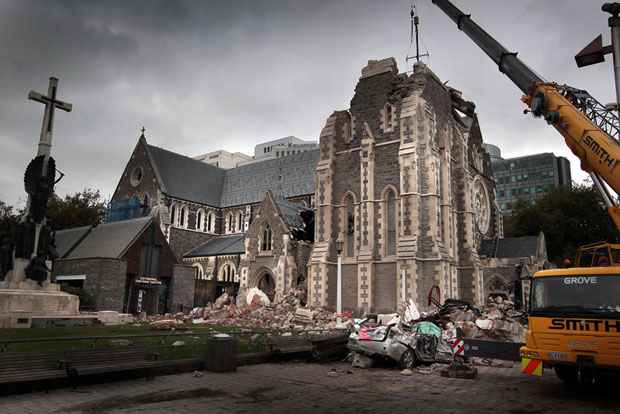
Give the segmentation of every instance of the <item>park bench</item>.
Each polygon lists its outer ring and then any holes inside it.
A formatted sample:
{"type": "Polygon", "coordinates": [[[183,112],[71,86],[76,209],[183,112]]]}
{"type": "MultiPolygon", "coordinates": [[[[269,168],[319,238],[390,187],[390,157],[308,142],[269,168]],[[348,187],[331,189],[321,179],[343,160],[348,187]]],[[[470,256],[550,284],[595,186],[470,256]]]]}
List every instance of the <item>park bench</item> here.
{"type": "Polygon", "coordinates": [[[268,349],[272,352],[289,355],[296,354],[310,354],[314,348],[311,342],[307,339],[303,337],[290,335],[292,336],[278,336],[270,337],[267,342],[268,349]]]}
{"type": "Polygon", "coordinates": [[[66,373],[60,362],[62,358],[62,354],[57,352],[0,352],[0,385],[17,384],[22,384],[32,382],[37,382],[62,379],[66,378],[66,373]]]}
{"type": "Polygon", "coordinates": [[[62,359],[60,365],[75,385],[75,379],[80,376],[85,376],[103,374],[126,372],[134,372],[144,374],[148,377],[152,376],[151,369],[170,365],[170,361],[163,361],[159,360],[159,354],[141,346],[128,346],[126,347],[121,347],[65,351],[62,359]]]}

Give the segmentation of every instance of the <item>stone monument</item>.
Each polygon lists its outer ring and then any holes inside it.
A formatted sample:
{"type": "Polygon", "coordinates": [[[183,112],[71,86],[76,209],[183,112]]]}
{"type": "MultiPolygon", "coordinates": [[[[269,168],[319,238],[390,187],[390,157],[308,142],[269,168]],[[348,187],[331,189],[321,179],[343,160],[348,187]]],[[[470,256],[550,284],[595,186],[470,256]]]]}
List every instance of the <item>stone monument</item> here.
{"type": "Polygon", "coordinates": [[[79,315],[79,297],[61,291],[59,285],[50,281],[51,260],[54,254],[53,239],[50,228],[46,224],[47,203],[53,192],[56,174],[55,161],[50,155],[51,150],[54,109],[60,109],[70,113],[72,105],[56,99],[58,79],[50,78],[47,96],[31,91],[28,98],[46,105],[37,154],[27,167],[24,178],[25,189],[28,194],[27,206],[18,226],[15,236],[12,259],[8,272],[0,283],[0,327],[31,327],[34,319],[67,318],[79,315]]]}

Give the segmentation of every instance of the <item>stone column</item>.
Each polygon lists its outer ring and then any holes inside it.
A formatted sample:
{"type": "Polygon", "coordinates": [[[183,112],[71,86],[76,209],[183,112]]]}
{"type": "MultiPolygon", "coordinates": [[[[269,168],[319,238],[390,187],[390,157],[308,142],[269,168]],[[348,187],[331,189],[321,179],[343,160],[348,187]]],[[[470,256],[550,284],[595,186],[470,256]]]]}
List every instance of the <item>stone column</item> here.
{"type": "Polygon", "coordinates": [[[403,297],[412,299],[417,303],[417,265],[415,259],[417,252],[417,238],[419,223],[418,215],[420,200],[418,185],[417,164],[417,132],[414,128],[414,119],[418,98],[417,93],[413,93],[402,100],[400,123],[400,143],[398,160],[400,169],[400,216],[398,244],[397,248],[398,262],[397,268],[399,279],[397,290],[397,304],[402,304],[403,297]],[[405,294],[402,291],[402,282],[400,278],[404,270],[406,278],[405,294]]]}
{"type": "Polygon", "coordinates": [[[334,164],[336,141],[340,136],[338,128],[342,129],[343,125],[351,121],[348,112],[334,112],[327,120],[320,136],[320,159],[317,165],[315,180],[315,201],[316,205],[315,240],[309,263],[308,280],[308,303],[314,306],[327,306],[328,302],[327,293],[328,275],[335,259],[335,249],[334,245],[336,234],[336,216],[337,212],[334,206],[333,181],[335,162],[334,164]]]}
{"type": "Polygon", "coordinates": [[[356,236],[359,240],[358,267],[358,306],[362,309],[369,311],[374,305],[373,291],[374,275],[374,266],[373,261],[374,257],[375,233],[375,207],[374,196],[375,192],[374,187],[375,175],[375,139],[368,124],[364,122],[364,128],[361,143],[360,155],[361,195],[356,222],[359,229],[356,236]]]}

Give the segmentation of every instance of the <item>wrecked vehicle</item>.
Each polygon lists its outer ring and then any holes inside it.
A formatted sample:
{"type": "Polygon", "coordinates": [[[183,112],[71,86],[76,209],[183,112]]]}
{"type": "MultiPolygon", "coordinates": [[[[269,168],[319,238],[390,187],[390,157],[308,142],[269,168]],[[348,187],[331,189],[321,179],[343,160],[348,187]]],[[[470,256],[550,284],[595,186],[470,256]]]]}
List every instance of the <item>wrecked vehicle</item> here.
{"type": "Polygon", "coordinates": [[[356,324],[347,344],[348,349],[354,352],[371,358],[396,362],[401,369],[411,369],[423,363],[428,364],[438,362],[450,363],[453,359],[452,351],[447,338],[439,327],[431,322],[423,321],[410,326],[400,322],[393,322],[387,325],[374,326],[365,319],[356,324]]]}

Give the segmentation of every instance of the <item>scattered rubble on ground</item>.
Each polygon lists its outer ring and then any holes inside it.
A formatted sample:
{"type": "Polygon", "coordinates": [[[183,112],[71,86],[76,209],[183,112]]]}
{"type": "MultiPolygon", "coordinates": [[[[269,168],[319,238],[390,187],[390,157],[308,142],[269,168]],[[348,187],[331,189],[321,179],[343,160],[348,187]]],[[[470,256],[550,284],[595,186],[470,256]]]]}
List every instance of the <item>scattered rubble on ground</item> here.
{"type": "MultiPolygon", "coordinates": [[[[302,305],[305,301],[305,291],[301,289],[292,290],[287,294],[271,303],[266,294],[257,288],[252,288],[246,296],[245,306],[237,306],[231,303],[230,298],[225,294],[219,297],[213,305],[193,309],[189,315],[193,324],[209,325],[232,326],[243,328],[269,329],[280,330],[294,330],[333,329],[337,328],[337,313],[320,308],[306,307],[302,305]]],[[[345,322],[350,321],[350,317],[345,317],[345,322]]]]}
{"type": "Polygon", "coordinates": [[[480,310],[475,308],[466,302],[455,300],[447,300],[438,311],[428,315],[423,319],[431,320],[437,324],[444,325],[448,322],[452,322],[456,327],[461,329],[465,338],[471,338],[515,342],[524,342],[524,329],[521,321],[524,316],[524,312],[516,310],[513,302],[498,297],[488,299],[486,308],[480,310]]]}
{"type": "Polygon", "coordinates": [[[289,291],[286,295],[271,302],[266,294],[257,288],[251,288],[245,297],[235,299],[225,292],[215,302],[204,307],[197,307],[186,313],[147,316],[141,321],[148,323],[153,330],[171,330],[188,329],[193,325],[206,325],[229,326],[244,329],[266,329],[280,331],[292,331],[329,330],[343,328],[349,328],[352,324],[352,317],[351,313],[341,315],[341,325],[337,323],[337,313],[325,309],[305,306],[306,292],[302,289],[296,289],[289,291]]]}
{"type": "Polygon", "coordinates": [[[150,330],[160,330],[164,331],[169,330],[184,330],[188,327],[185,325],[183,316],[172,318],[168,315],[163,315],[164,319],[160,319],[150,318],[155,320],[152,320],[149,324],[150,330]]]}
{"type": "MultiPolygon", "coordinates": [[[[352,319],[352,315],[341,315],[345,327],[352,329],[347,343],[353,368],[369,368],[373,366],[376,358],[390,359],[399,364],[402,376],[412,373],[431,374],[441,370],[446,364],[457,365],[462,362],[462,339],[469,338],[515,342],[524,342],[523,312],[515,310],[514,303],[500,298],[489,298],[486,307],[479,309],[464,301],[449,299],[440,306],[428,312],[420,312],[413,300],[408,300],[398,313],[373,315],[369,314],[363,319],[352,319]],[[405,355],[407,351],[413,352],[413,357],[405,355]]],[[[264,292],[254,287],[247,294],[236,298],[224,292],[213,304],[193,309],[188,313],[145,318],[152,330],[171,330],[190,329],[192,325],[231,326],[245,330],[264,329],[284,332],[289,335],[293,331],[330,330],[339,327],[336,313],[325,309],[305,306],[305,290],[293,290],[272,302],[264,292]]],[[[321,352],[315,351],[325,357],[341,352],[345,344],[327,340],[321,352]]],[[[506,366],[499,362],[472,358],[472,365],[506,366]]],[[[250,340],[261,341],[260,335],[254,335],[250,340]]]]}
{"type": "MultiPolygon", "coordinates": [[[[415,371],[424,374],[430,374],[438,370],[440,366],[436,362],[450,364],[449,370],[455,370],[459,366],[457,377],[471,378],[475,376],[474,370],[464,365],[464,346],[463,339],[470,338],[510,342],[524,342],[524,328],[522,324],[524,313],[516,310],[513,303],[500,298],[488,298],[487,306],[481,310],[464,301],[448,299],[445,303],[436,309],[426,313],[420,312],[412,300],[407,301],[399,314],[369,315],[363,319],[356,319],[347,347],[353,352],[352,366],[365,368],[372,367],[374,359],[386,359],[398,363],[404,376],[415,367],[415,371]]],[[[496,362],[489,362],[488,365],[501,366],[496,362]]]]}
{"type": "Polygon", "coordinates": [[[374,364],[374,360],[371,358],[367,356],[360,353],[354,352],[353,355],[352,366],[356,368],[371,368],[374,364]]]}

